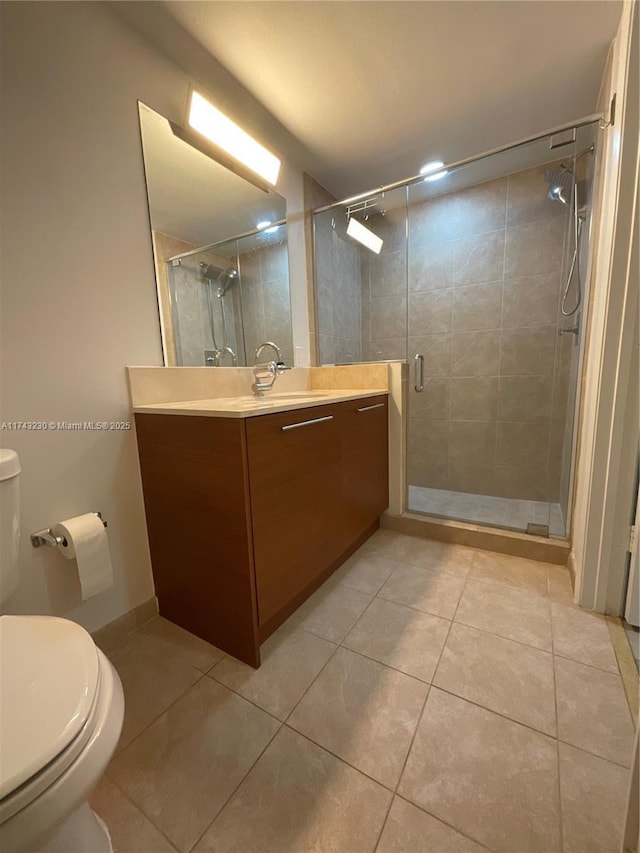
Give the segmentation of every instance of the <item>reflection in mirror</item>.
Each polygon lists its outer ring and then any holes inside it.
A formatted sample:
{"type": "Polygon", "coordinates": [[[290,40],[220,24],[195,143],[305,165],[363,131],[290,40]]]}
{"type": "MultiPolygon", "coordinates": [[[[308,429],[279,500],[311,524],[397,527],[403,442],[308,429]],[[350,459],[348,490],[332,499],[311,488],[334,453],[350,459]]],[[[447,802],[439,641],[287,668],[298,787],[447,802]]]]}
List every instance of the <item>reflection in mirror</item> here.
{"type": "Polygon", "coordinates": [[[274,341],[281,349],[285,363],[293,364],[285,201],[275,191],[264,192],[174,135],[167,119],[140,102],[139,109],[161,323],[165,364],[181,366],[234,366],[253,365],[255,348],[264,341],[274,341]]]}

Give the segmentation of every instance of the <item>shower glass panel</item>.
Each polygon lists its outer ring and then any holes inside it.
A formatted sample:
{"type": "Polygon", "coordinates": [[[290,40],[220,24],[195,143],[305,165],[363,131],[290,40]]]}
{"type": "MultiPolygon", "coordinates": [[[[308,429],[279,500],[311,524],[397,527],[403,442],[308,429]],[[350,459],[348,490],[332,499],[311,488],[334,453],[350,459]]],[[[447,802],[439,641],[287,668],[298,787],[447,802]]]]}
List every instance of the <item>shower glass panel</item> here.
{"type": "Polygon", "coordinates": [[[286,224],[265,230],[173,257],[166,264],[171,305],[173,342],[176,364],[184,366],[237,366],[252,365],[254,352],[259,344],[268,340],[278,343],[285,363],[293,364],[286,224]]]}
{"type": "Polygon", "coordinates": [[[512,148],[454,170],[438,181],[423,181],[408,186],[408,335],[410,360],[417,355],[423,360],[424,382],[410,384],[407,426],[407,503],[409,511],[564,537],[570,497],[574,413],[582,343],[582,312],[587,284],[588,235],[595,154],[596,124],[569,135],[570,142],[551,149],[549,138],[512,148]]]}
{"type": "Polygon", "coordinates": [[[318,343],[320,364],[407,359],[407,255],[406,226],[407,219],[406,192],[405,187],[373,196],[363,202],[318,213],[314,218],[315,261],[318,343]],[[346,232],[351,217],[361,224],[374,236],[383,241],[379,254],[365,246],[346,232]]]}
{"type": "Polygon", "coordinates": [[[407,421],[407,507],[409,511],[554,536],[566,536],[570,512],[575,444],[574,425],[583,349],[584,309],[588,302],[589,260],[592,196],[597,170],[598,119],[581,127],[479,157],[442,175],[410,180],[397,188],[319,210],[314,216],[318,343],[321,364],[406,359],[413,373],[409,386],[407,421]],[[346,228],[353,218],[383,241],[379,254],[355,241],[346,228]]]}

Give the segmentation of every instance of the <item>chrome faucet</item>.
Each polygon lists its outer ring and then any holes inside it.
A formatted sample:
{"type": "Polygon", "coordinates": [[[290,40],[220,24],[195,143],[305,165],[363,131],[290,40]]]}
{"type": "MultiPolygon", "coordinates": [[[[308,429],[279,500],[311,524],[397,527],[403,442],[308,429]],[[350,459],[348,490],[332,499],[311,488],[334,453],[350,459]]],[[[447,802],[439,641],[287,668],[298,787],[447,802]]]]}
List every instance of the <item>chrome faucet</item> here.
{"type": "Polygon", "coordinates": [[[280,349],[275,342],[267,341],[262,343],[255,349],[254,358],[254,364],[257,365],[258,364],[258,360],[263,350],[268,347],[273,349],[277,356],[276,363],[283,363],[282,358],[282,354],[280,349]]]}
{"type": "Polygon", "coordinates": [[[271,390],[278,375],[292,368],[285,365],[282,359],[282,354],[280,349],[274,342],[268,341],[260,344],[256,349],[254,356],[254,392],[255,396],[264,396],[264,392],[271,390]],[[272,348],[275,352],[277,357],[277,361],[272,360],[266,363],[257,363],[260,356],[265,348],[272,348]]]}

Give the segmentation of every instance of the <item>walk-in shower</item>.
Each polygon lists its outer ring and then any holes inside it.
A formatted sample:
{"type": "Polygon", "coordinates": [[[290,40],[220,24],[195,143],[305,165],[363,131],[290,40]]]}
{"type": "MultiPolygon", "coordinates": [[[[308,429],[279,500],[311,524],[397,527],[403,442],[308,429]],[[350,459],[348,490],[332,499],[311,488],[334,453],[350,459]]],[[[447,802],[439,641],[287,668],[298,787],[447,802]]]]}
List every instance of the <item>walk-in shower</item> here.
{"type": "Polygon", "coordinates": [[[567,534],[574,452],[574,419],[583,345],[583,313],[588,301],[588,253],[592,191],[597,160],[598,116],[442,169],[436,175],[421,176],[314,211],[314,224],[318,354],[320,364],[401,359],[408,361],[412,371],[406,413],[407,509],[414,512],[559,536],[567,534]],[[350,217],[355,218],[383,243],[378,254],[352,239],[346,231],[350,217]]]}
{"type": "Polygon", "coordinates": [[[581,183],[575,176],[575,166],[585,155],[594,155],[596,145],[592,144],[575,157],[572,165],[561,163],[559,168],[553,168],[545,170],[545,178],[549,185],[549,198],[558,201],[570,209],[570,215],[573,226],[573,251],[566,282],[563,290],[560,309],[563,316],[568,317],[576,313],[581,304],[582,289],[579,256],[582,227],[586,219],[587,209],[586,201],[581,201],[581,194],[586,192],[586,188],[581,188],[581,183]],[[575,288],[575,297],[571,308],[569,293],[573,283],[575,288]]]}
{"type": "MultiPolygon", "coordinates": [[[[223,367],[252,365],[256,346],[269,338],[278,342],[287,365],[293,363],[293,352],[288,267],[287,223],[280,221],[272,224],[269,229],[262,228],[226,241],[191,249],[168,257],[165,266],[171,313],[169,328],[164,330],[170,362],[177,365],[223,367]]],[[[155,235],[156,250],[159,255],[164,247],[163,235],[155,235]]]]}
{"type": "Polygon", "coordinates": [[[238,281],[239,275],[236,267],[221,268],[207,262],[200,262],[200,272],[206,283],[206,295],[211,337],[213,344],[213,351],[205,357],[205,362],[219,367],[225,358],[230,359],[232,366],[237,366],[238,362],[237,354],[228,342],[227,317],[225,306],[225,296],[230,286],[238,281]],[[221,329],[219,333],[220,337],[216,338],[216,318],[215,303],[218,299],[221,329]]]}

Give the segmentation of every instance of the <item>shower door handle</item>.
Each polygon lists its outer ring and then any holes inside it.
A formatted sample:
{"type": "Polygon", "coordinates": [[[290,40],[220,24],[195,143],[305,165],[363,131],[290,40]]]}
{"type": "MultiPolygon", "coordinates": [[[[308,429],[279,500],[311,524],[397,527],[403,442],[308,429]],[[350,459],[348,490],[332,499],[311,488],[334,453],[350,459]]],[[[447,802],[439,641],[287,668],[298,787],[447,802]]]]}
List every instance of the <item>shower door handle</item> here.
{"type": "Polygon", "coordinates": [[[414,356],[414,387],[416,392],[422,392],[424,389],[424,357],[421,353],[414,356]]]}

